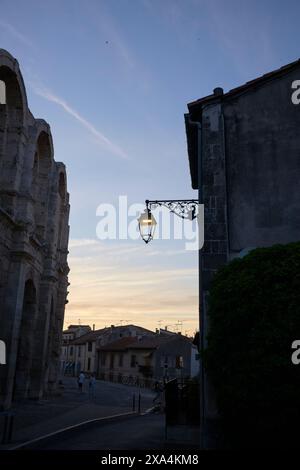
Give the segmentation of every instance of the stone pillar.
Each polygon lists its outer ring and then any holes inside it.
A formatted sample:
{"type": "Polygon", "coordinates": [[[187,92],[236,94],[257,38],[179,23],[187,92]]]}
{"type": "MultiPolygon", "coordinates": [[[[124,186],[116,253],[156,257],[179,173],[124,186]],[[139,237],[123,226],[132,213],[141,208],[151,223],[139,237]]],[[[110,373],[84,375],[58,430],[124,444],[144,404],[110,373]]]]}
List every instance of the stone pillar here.
{"type": "Polygon", "coordinates": [[[16,366],[20,330],[22,317],[24,289],[26,272],[26,264],[22,260],[16,259],[11,262],[8,276],[7,287],[4,305],[4,313],[1,312],[0,324],[1,332],[1,338],[5,341],[7,349],[7,362],[6,366],[0,368],[1,379],[0,386],[0,404],[1,408],[6,409],[10,408],[13,394],[16,366]]]}
{"type": "Polygon", "coordinates": [[[35,335],[33,349],[33,358],[30,373],[30,382],[29,397],[32,398],[38,399],[42,397],[44,390],[45,377],[47,374],[48,367],[47,360],[51,330],[51,318],[53,287],[56,280],[51,278],[42,280],[40,284],[40,291],[39,314],[35,328],[35,335]]]}
{"type": "Polygon", "coordinates": [[[64,317],[64,313],[66,300],[67,282],[66,277],[62,275],[59,280],[59,286],[57,299],[51,329],[51,347],[49,353],[49,369],[48,380],[46,386],[48,391],[52,391],[56,389],[59,375],[60,367],[60,361],[62,338],[62,334],[64,317]]]}
{"type": "MultiPolygon", "coordinates": [[[[218,102],[208,106],[203,110],[202,119],[202,182],[203,200],[205,209],[205,229],[204,238],[205,242],[202,252],[202,288],[204,315],[204,338],[206,338],[209,327],[207,311],[209,291],[212,279],[218,268],[227,263],[228,259],[228,242],[227,209],[226,170],[225,151],[224,124],[221,106],[218,102]]],[[[217,414],[217,410],[215,402],[214,393],[210,383],[206,377],[205,384],[205,414],[207,418],[214,418],[217,414]]]]}

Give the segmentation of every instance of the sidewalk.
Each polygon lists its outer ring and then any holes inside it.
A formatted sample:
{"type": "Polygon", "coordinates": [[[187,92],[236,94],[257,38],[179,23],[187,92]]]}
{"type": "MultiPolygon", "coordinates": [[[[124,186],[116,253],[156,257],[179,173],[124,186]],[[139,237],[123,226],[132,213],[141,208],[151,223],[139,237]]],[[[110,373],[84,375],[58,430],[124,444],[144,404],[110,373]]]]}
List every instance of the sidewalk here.
{"type": "MultiPolygon", "coordinates": [[[[16,445],[22,442],[27,441],[72,425],[91,419],[106,417],[113,415],[126,413],[132,411],[132,406],[133,394],[136,394],[136,408],[137,406],[137,398],[139,391],[141,394],[141,407],[143,411],[151,407],[154,393],[147,389],[142,389],[101,381],[97,381],[94,399],[89,396],[87,382],[85,385],[83,393],[79,393],[76,378],[63,378],[64,389],[58,389],[58,394],[52,397],[48,397],[39,401],[27,401],[14,405],[11,411],[15,412],[14,427],[11,445],[0,445],[0,449],[8,448],[12,445],[16,445]]],[[[2,430],[3,422],[0,425],[0,433],[2,430]]]]}

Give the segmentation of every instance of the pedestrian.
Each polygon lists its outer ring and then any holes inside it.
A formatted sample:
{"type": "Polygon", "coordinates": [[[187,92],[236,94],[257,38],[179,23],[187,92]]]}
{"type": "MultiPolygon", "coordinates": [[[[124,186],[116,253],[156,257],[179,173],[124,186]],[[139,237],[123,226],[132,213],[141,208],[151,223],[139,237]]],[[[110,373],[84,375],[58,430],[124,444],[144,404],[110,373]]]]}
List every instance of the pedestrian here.
{"type": "Polygon", "coordinates": [[[162,388],[160,382],[156,381],[154,385],[154,390],[156,394],[154,398],[153,399],[153,404],[157,404],[157,400],[159,400],[158,403],[160,406],[161,402],[161,398],[162,388]]]}
{"type": "Polygon", "coordinates": [[[83,392],[83,385],[85,380],[85,376],[83,371],[81,371],[78,378],[78,386],[81,393],[83,392]]]}
{"type": "Polygon", "coordinates": [[[94,398],[95,396],[96,379],[94,372],[90,377],[89,380],[89,394],[90,398],[94,398]]]}

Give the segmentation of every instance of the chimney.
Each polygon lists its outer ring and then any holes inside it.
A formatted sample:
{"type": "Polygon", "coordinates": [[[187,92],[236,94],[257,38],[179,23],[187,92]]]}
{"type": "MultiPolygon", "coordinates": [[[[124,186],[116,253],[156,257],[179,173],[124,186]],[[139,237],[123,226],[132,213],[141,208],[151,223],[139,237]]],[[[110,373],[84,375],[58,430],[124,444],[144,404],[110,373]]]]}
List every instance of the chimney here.
{"type": "Polygon", "coordinates": [[[222,96],[224,92],[223,90],[224,89],[220,87],[216,87],[213,91],[213,94],[216,96],[222,96]]]}
{"type": "Polygon", "coordinates": [[[95,331],[95,324],[93,324],[93,331],[95,331]]]}

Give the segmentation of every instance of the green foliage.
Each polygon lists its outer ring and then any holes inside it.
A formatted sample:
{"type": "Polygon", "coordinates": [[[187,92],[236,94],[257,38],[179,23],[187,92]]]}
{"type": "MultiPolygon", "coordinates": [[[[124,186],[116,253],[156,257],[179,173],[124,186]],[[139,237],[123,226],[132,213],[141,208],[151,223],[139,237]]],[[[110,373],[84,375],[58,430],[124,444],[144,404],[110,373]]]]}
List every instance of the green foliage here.
{"type": "Polygon", "coordinates": [[[300,242],[283,245],[276,245],[269,248],[256,249],[242,259],[236,259],[224,267],[216,274],[210,291],[209,308],[209,319],[210,325],[207,348],[204,354],[204,362],[207,372],[215,386],[217,403],[225,424],[238,432],[254,430],[259,439],[262,435],[277,436],[287,433],[296,425],[300,426],[300,366],[293,365],[291,361],[291,344],[296,339],[300,339],[300,242]]]}

